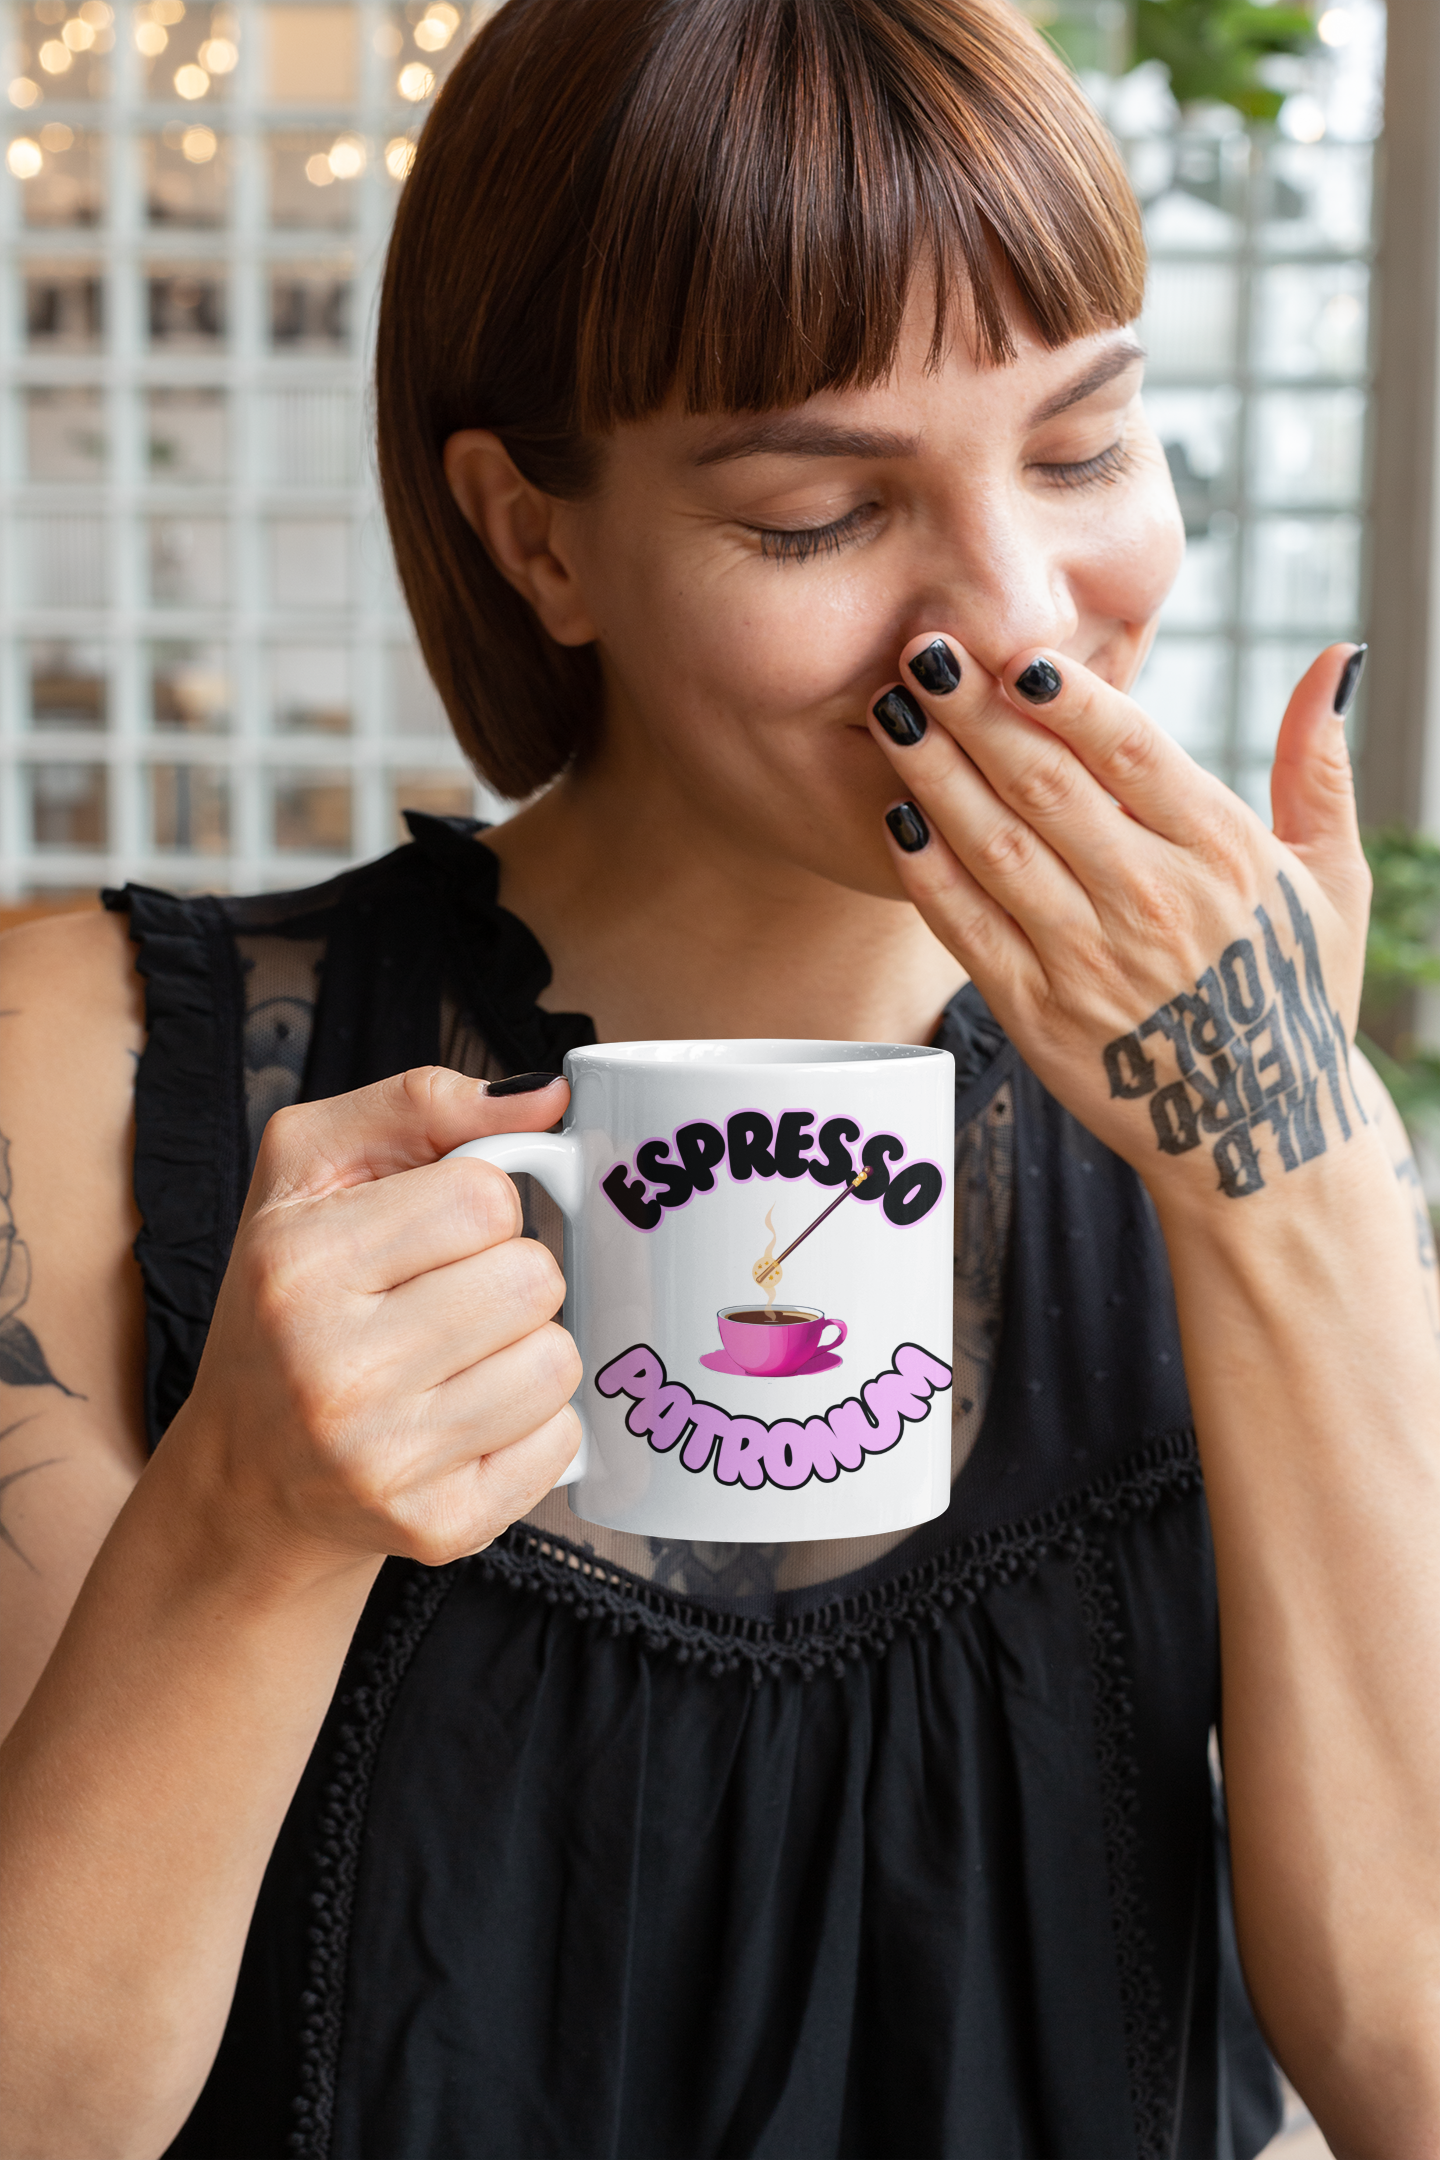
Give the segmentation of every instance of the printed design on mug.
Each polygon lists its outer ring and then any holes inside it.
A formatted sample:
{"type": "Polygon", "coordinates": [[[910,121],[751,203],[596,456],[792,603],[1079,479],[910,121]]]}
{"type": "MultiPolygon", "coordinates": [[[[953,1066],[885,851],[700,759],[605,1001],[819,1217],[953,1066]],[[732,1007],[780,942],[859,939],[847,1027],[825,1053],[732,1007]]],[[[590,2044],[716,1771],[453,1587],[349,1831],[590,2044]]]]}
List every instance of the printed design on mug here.
{"type": "Polygon", "coordinates": [[[710,1467],[719,1484],[798,1489],[813,1478],[832,1483],[842,1470],[858,1471],[869,1456],[888,1452],[900,1440],[906,1424],[925,1421],[932,1395],[952,1384],[951,1368],[915,1343],[898,1345],[888,1368],[821,1415],[766,1423],[695,1398],[683,1384],[669,1380],[661,1357],[646,1343],[632,1346],[596,1374],[595,1386],[605,1397],[627,1396],[633,1404],[625,1419],[627,1428],[661,1454],[680,1446],[679,1460],[686,1470],[701,1476],[710,1467]]]}
{"type": "Polygon", "coordinates": [[[668,1211],[688,1205],[697,1193],[715,1192],[722,1167],[731,1182],[745,1184],[753,1178],[811,1181],[840,1191],[776,1253],[775,1202],[764,1215],[769,1241],[750,1272],[766,1299],[762,1307],[753,1298],[721,1308],[715,1316],[721,1343],[699,1359],[708,1369],[734,1376],[769,1379],[814,1375],[842,1364],[838,1351],[848,1334],[847,1323],[805,1303],[775,1303],[785,1261],[851,1197],[880,1202],[883,1215],[895,1228],[907,1228],[927,1217],[945,1189],[944,1172],[930,1160],[905,1161],[909,1149],[897,1134],[880,1132],[862,1140],[863,1128],[855,1119],[838,1115],[817,1124],[817,1112],[796,1109],[783,1112],[777,1122],[758,1110],[741,1109],[720,1126],[697,1119],[677,1129],[671,1140],[649,1139],[634,1151],[634,1175],[625,1161],[614,1164],[600,1185],[621,1216],[637,1230],[653,1232],[668,1211]]]}

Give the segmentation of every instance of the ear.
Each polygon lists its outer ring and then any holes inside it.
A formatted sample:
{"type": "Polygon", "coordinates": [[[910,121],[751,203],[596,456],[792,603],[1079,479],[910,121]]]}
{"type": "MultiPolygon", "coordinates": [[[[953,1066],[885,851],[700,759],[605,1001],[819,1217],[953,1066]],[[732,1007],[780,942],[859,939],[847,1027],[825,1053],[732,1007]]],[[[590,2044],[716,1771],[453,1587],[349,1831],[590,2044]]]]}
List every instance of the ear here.
{"type": "Polygon", "coordinates": [[[444,444],[444,469],[454,500],[502,575],[529,604],[550,636],[564,646],[592,642],[598,633],[583,600],[560,530],[570,506],[536,487],[521,474],[496,434],[473,428],[455,433],[444,444]]]}

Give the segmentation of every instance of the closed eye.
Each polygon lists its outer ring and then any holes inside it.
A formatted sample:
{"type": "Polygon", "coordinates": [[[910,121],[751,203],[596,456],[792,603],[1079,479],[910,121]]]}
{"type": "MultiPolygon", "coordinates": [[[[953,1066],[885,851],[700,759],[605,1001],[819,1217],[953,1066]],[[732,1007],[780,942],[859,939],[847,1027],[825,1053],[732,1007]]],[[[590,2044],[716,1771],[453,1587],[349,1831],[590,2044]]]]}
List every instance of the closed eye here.
{"type": "Polygon", "coordinates": [[[1091,459],[1069,463],[1034,463],[1029,469],[1042,475],[1050,485],[1068,488],[1111,485],[1124,477],[1132,463],[1131,455],[1122,438],[1091,459]]]}
{"type": "Polygon", "coordinates": [[[753,525],[745,528],[760,537],[762,558],[779,562],[806,561],[822,555],[833,554],[850,541],[859,537],[874,515],[878,506],[866,502],[839,519],[820,527],[770,528],[753,525]]]}

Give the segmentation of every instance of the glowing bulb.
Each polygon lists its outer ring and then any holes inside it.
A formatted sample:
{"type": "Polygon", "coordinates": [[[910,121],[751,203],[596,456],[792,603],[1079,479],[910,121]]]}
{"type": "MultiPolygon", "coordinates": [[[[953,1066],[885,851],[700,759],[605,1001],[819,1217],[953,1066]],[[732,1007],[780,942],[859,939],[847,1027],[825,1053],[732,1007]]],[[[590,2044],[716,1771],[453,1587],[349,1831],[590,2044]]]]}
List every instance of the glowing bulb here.
{"type": "Polygon", "coordinates": [[[434,86],[434,76],[431,70],[420,63],[412,62],[402,68],[397,79],[397,89],[403,98],[411,102],[420,102],[429,96],[434,86]]]}
{"type": "Polygon", "coordinates": [[[52,153],[63,153],[72,147],[74,140],[73,130],[64,123],[49,122],[39,130],[39,142],[44,151],[52,153]]]}
{"type": "Polygon", "coordinates": [[[64,23],[61,35],[64,44],[73,52],[83,52],[88,50],[94,45],[96,33],[94,28],[82,18],[76,18],[64,23]]]}
{"type": "Polygon", "coordinates": [[[8,95],[11,103],[21,109],[29,109],[41,100],[42,93],[39,87],[33,80],[23,76],[15,79],[9,84],[8,95]]]}
{"type": "Polygon", "coordinates": [[[210,161],[216,154],[218,143],[215,133],[208,126],[198,125],[186,129],[181,137],[180,148],[185,159],[191,163],[202,164],[210,161]]]}
{"type": "Polygon", "coordinates": [[[109,27],[113,20],[113,8],[104,0],[84,0],[79,10],[79,17],[93,29],[98,31],[109,27]]]}
{"type": "Polygon", "coordinates": [[[364,170],[366,159],[365,145],[358,138],[346,136],[337,139],[328,154],[327,162],[333,177],[339,180],[353,180],[364,170]]]}
{"type": "Polygon", "coordinates": [[[324,187],[332,184],[335,177],[328,157],[322,153],[315,153],[308,158],[304,168],[307,180],[316,187],[324,187]]]}
{"type": "Polygon", "coordinates": [[[69,48],[60,40],[48,40],[40,47],[39,58],[41,66],[47,73],[59,75],[69,70],[73,62],[73,56],[69,48]]]}
{"type": "Polygon", "coordinates": [[[44,160],[39,144],[30,138],[20,137],[14,139],[8,147],[6,162],[11,174],[23,181],[35,177],[42,169],[44,160]]]}
{"type": "Polygon", "coordinates": [[[198,59],[211,75],[222,75],[233,71],[238,62],[238,49],[232,40],[216,37],[200,45],[198,59]]]}
{"type": "Polygon", "coordinates": [[[1322,12],[1316,25],[1317,34],[1323,43],[1336,48],[1346,45],[1352,40],[1354,33],[1354,22],[1347,10],[1341,7],[1331,7],[1322,12]]]}
{"type": "Polygon", "coordinates": [[[415,43],[422,51],[433,52],[443,49],[453,34],[452,29],[431,14],[423,18],[414,26],[412,34],[415,43]]]}
{"type": "Polygon", "coordinates": [[[396,136],[385,145],[384,158],[386,169],[392,179],[402,181],[409,175],[415,160],[415,145],[404,136],[396,136]]]}
{"type": "Polygon", "coordinates": [[[172,26],[183,20],[186,11],[184,0],[151,0],[150,12],[154,20],[164,25],[172,26]]]}
{"type": "Polygon", "coordinates": [[[135,24],[134,39],[137,48],[144,57],[153,58],[164,52],[168,44],[168,33],[158,22],[142,20],[135,24]]]}
{"type": "Polygon", "coordinates": [[[177,70],[174,79],[174,88],[179,96],[192,101],[204,96],[210,88],[210,77],[204,69],[192,63],[184,65],[177,70]]]}
{"type": "Polygon", "coordinates": [[[1325,114],[1315,97],[1302,93],[1287,98],[1279,116],[1279,124],[1282,132],[1292,140],[1304,143],[1315,143],[1323,139],[1326,132],[1325,114]]]}

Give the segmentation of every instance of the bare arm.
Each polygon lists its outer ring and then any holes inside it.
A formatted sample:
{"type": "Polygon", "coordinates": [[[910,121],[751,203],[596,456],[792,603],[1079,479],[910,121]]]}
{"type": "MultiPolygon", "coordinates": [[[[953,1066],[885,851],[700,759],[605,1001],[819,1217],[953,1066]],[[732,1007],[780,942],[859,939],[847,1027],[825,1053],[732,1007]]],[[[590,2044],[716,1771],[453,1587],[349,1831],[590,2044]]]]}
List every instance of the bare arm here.
{"type": "Polygon", "coordinates": [[[1222,1734],[1240,1946],[1253,1999],[1271,2042],[1342,2160],[1433,2160],[1440,2151],[1440,1358],[1433,1321],[1434,1271],[1418,1250],[1411,1154],[1398,1118],[1372,1070],[1353,1052],[1357,1090],[1373,1122],[1321,1164],[1302,1205],[1240,1224],[1173,1204],[1163,1211],[1206,1474],[1220,1591],[1224,1707],[1222,1734]]]}
{"type": "MultiPolygon", "coordinates": [[[[25,1063],[5,1065],[17,1140],[12,1198],[38,1224],[27,1327],[70,1396],[44,1381],[21,1394],[56,1404],[38,1455],[67,1457],[8,1490],[32,1494],[0,1559],[19,1624],[12,1701],[29,1697],[0,1753],[0,2020],[0,2149],[12,2160],[153,2160],[192,2107],[220,2038],[260,1877],[327,1705],[356,1620],[386,1551],[437,1561],[480,1548],[547,1490],[574,1449],[574,1348],[549,1318],[559,1301],[558,1271],[543,1248],[520,1238],[514,1188],[485,1164],[440,1165],[435,1157],[477,1132],[554,1121],[564,1090],[494,1102],[457,1074],[425,1073],[272,1120],[194,1394],[145,1469],[136,1430],[138,1314],[129,1276],[123,1086],[99,1155],[74,1152],[100,1069],[92,1041],[70,1096],[59,1069],[77,1059],[73,1017],[58,982],[46,1007],[44,954],[24,986],[35,1022],[25,1063]],[[117,1277],[127,1288],[103,1324],[81,1294],[117,1277]],[[51,1270],[79,1287],[43,1289],[51,1270]]],[[[123,983],[129,954],[110,944],[123,983]]]]}
{"type": "Polygon", "coordinates": [[[1021,653],[994,678],[967,654],[953,693],[906,693],[934,724],[898,743],[877,723],[873,733],[916,803],[892,825],[897,870],[922,913],[966,965],[1030,1063],[1061,1100],[1144,1178],[1167,1239],[1211,1512],[1219,1581],[1225,1753],[1241,1953],[1260,2021],[1342,2160],[1436,2160],[1440,2152],[1440,1356],[1405,1160],[1375,1082],[1353,1053],[1369,893],[1337,700],[1354,655],[1332,647],[1299,684],[1280,731],[1273,781],[1274,832],[1182,753],[1133,703],[1069,655],[1021,653]]]}

